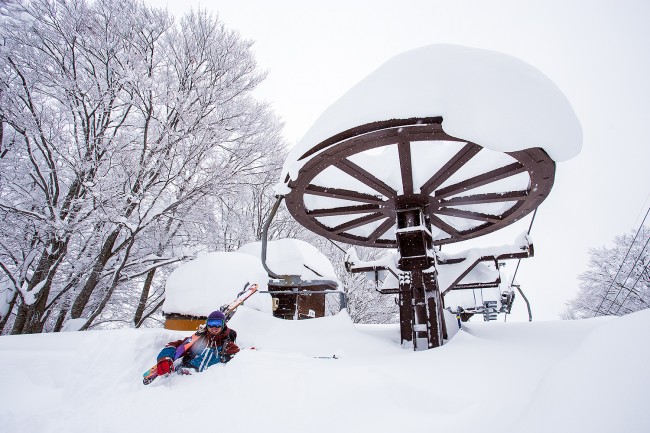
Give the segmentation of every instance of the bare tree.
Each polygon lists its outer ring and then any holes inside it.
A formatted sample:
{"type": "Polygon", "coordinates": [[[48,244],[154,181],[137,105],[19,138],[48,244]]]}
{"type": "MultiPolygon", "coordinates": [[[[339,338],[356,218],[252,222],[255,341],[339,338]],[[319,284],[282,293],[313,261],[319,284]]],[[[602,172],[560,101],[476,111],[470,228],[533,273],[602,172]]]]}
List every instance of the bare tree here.
{"type": "Polygon", "coordinates": [[[650,307],[650,231],[648,227],[642,226],[636,234],[626,234],[615,238],[613,247],[603,247],[590,250],[591,257],[588,270],[580,275],[580,288],[576,298],[568,302],[565,311],[560,315],[565,319],[576,319],[607,315],[614,315],[619,316],[650,307]]]}
{"type": "Polygon", "coordinates": [[[1,9],[0,52],[0,118],[2,122],[0,211],[9,223],[0,228],[4,243],[0,244],[0,289],[4,295],[0,324],[4,327],[11,323],[13,334],[59,330],[67,318],[87,318],[84,328],[124,308],[113,308],[113,303],[134,305],[128,314],[137,327],[155,312],[161,298],[161,287],[152,289],[158,268],[182,261],[207,246],[201,237],[223,222],[214,215],[214,205],[222,196],[238,197],[250,182],[276,168],[270,156],[284,152],[279,135],[280,125],[267,106],[254,101],[250,93],[265,76],[257,70],[250,43],[205,12],[192,12],[175,25],[166,12],[150,8],[135,0],[68,1],[34,0],[26,3],[16,1],[1,9]]]}

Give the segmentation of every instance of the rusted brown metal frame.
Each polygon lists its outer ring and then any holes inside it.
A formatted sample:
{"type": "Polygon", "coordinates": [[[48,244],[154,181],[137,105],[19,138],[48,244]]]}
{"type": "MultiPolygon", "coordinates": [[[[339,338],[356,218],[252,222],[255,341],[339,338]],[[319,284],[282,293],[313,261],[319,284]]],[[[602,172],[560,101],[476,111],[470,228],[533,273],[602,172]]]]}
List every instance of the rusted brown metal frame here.
{"type": "Polygon", "coordinates": [[[386,217],[383,213],[377,212],[348,222],[347,222],[332,228],[331,232],[335,234],[339,234],[348,230],[368,224],[386,217]]]}
{"type": "Polygon", "coordinates": [[[333,208],[329,208],[309,210],[306,211],[307,215],[315,217],[345,215],[374,212],[380,210],[380,205],[376,204],[368,204],[364,205],[352,206],[348,206],[333,208]]]}
{"type": "Polygon", "coordinates": [[[305,188],[305,192],[311,195],[315,195],[333,198],[338,198],[368,203],[383,203],[383,201],[380,197],[349,190],[333,188],[326,188],[310,184],[305,188]]]}
{"type": "MultiPolygon", "coordinates": [[[[473,265],[468,268],[463,274],[459,276],[444,294],[452,290],[471,288],[470,285],[459,285],[458,283],[466,276],[481,262],[491,261],[498,262],[502,260],[527,258],[534,256],[534,251],[531,244],[530,250],[517,253],[507,253],[496,256],[492,255],[485,255],[476,259],[473,265]]],[[[360,273],[381,270],[389,270],[388,268],[381,266],[373,266],[371,267],[356,267],[348,270],[352,273],[360,273]]],[[[466,260],[466,258],[452,258],[447,260],[441,259],[437,259],[437,266],[441,266],[454,264],[462,262],[466,260]]],[[[483,287],[494,287],[493,282],[489,282],[483,287]]],[[[392,289],[387,289],[391,291],[386,293],[397,293],[392,289]]]]}
{"type": "MultiPolygon", "coordinates": [[[[441,125],[442,121],[442,117],[430,117],[428,118],[394,119],[383,121],[373,122],[355,127],[342,132],[333,136],[314,146],[298,158],[299,161],[317,153],[328,147],[350,139],[359,136],[385,129],[396,129],[405,126],[411,126],[421,124],[428,124],[441,125]]],[[[439,129],[442,130],[441,126],[439,129]]]]}
{"type": "Polygon", "coordinates": [[[442,167],[427,181],[422,185],[421,190],[424,195],[429,195],[454,174],[482,149],[481,147],[473,143],[468,143],[442,167]]]}
{"type": "MultiPolygon", "coordinates": [[[[442,293],[443,296],[450,291],[458,289],[458,283],[474,269],[480,262],[487,261],[493,261],[498,262],[499,260],[527,258],[533,256],[534,252],[532,249],[518,253],[507,253],[496,256],[492,255],[487,255],[476,259],[473,264],[466,269],[449,287],[449,288],[442,293]]],[[[446,264],[450,264],[462,262],[467,259],[451,259],[453,260],[442,261],[438,261],[438,266],[444,266],[446,264]]]]}
{"type": "Polygon", "coordinates": [[[394,218],[386,218],[386,220],[376,229],[372,232],[368,238],[368,241],[374,243],[385,233],[394,225],[395,225],[394,218]]]}
{"type": "Polygon", "coordinates": [[[501,282],[499,278],[496,281],[492,282],[477,283],[457,284],[451,288],[452,291],[461,290],[479,289],[500,287],[499,286],[501,282]]]}
{"type": "Polygon", "coordinates": [[[410,145],[410,141],[406,140],[401,140],[397,144],[403,189],[402,195],[409,196],[414,194],[414,190],[412,172],[411,150],[410,145]]]}
{"type": "Polygon", "coordinates": [[[400,315],[400,334],[402,343],[412,341],[413,339],[413,323],[414,315],[413,296],[410,275],[408,279],[401,278],[399,282],[399,290],[398,303],[400,315]]]}
{"type": "MultiPolygon", "coordinates": [[[[435,192],[433,196],[424,193],[431,193],[479,152],[481,147],[470,142],[466,145],[423,185],[421,194],[413,194],[411,154],[410,145],[412,141],[430,140],[463,141],[444,133],[440,124],[423,124],[419,122],[409,126],[402,122],[400,128],[381,128],[377,131],[357,133],[370,130],[362,127],[344,143],[331,142],[322,148],[322,153],[306,164],[301,171],[298,180],[292,183],[293,191],[287,198],[288,209],[296,219],[311,230],[335,240],[358,245],[380,247],[396,247],[395,241],[379,238],[391,227],[395,209],[400,203],[427,197],[429,201],[428,213],[432,224],[450,236],[446,238],[438,239],[433,243],[440,245],[464,240],[492,232],[519,219],[532,210],[545,198],[553,183],[554,163],[540,148],[509,153],[517,162],[446,187],[435,192]],[[388,144],[397,144],[404,191],[398,198],[396,191],[362,168],[346,159],[359,152],[388,144]],[[359,192],[310,184],[312,178],[330,165],[336,166],[383,195],[383,197],[359,192]],[[530,190],[542,192],[534,196],[527,191],[519,191],[451,197],[465,190],[514,175],[527,170],[531,178],[530,190]],[[351,200],[374,205],[374,207],[361,205],[324,209],[305,210],[302,200],[303,194],[309,194],[351,200]],[[451,207],[466,204],[492,203],[501,201],[518,201],[507,212],[500,216],[462,210],[451,207]],[[485,223],[460,232],[436,216],[436,214],[477,220],[485,223]],[[368,214],[333,228],[314,219],[321,216],[341,215],[354,213],[368,214]],[[345,231],[382,219],[386,219],[370,236],[364,237],[351,234],[345,231]]],[[[379,128],[382,122],[371,124],[379,128]]]]}
{"type": "Polygon", "coordinates": [[[506,166],[502,167],[449,186],[436,191],[434,197],[439,198],[444,198],[453,195],[499,180],[518,174],[527,170],[525,168],[519,161],[506,166]]]}
{"type": "MultiPolygon", "coordinates": [[[[488,172],[438,190],[437,189],[482,149],[479,145],[469,142],[423,185],[419,194],[413,190],[411,141],[464,141],[443,133],[441,118],[400,121],[378,122],[351,129],[322,142],[303,155],[300,159],[321,153],[304,164],[296,181],[289,183],[292,190],[287,197],[287,206],[295,219],[311,230],[328,238],[359,245],[379,247],[395,247],[397,242],[379,238],[394,224],[397,207],[420,205],[425,208],[431,223],[448,234],[449,238],[437,240],[437,244],[455,242],[488,233],[515,221],[538,206],[552,188],[555,165],[541,148],[509,153],[517,162],[488,172]],[[348,158],[360,152],[384,145],[397,145],[402,181],[402,195],[348,158]],[[329,166],[335,166],[379,193],[384,197],[359,192],[313,185],[311,180],[329,166]],[[460,197],[451,197],[467,190],[523,172],[528,171],[530,178],[529,190],[496,194],[479,194],[460,197]],[[356,201],[367,204],[323,209],[307,210],[304,204],[304,193],[356,201]],[[450,207],[456,205],[489,203],[501,201],[517,201],[508,211],[500,216],[467,211],[450,207]],[[486,222],[469,230],[459,231],[439,218],[436,214],[479,220],[486,222]],[[335,227],[329,227],[318,221],[317,217],[351,214],[367,214],[335,227]],[[344,232],[383,219],[382,223],[367,237],[357,236],[344,232]]],[[[414,349],[423,338],[424,325],[429,348],[441,345],[446,332],[444,321],[442,296],[434,273],[430,282],[421,269],[414,269],[400,276],[399,290],[400,324],[402,341],[413,341],[414,349]]],[[[478,260],[449,287],[460,282],[480,260],[478,260]]]]}
{"type": "Polygon", "coordinates": [[[441,207],[434,212],[439,215],[444,215],[457,217],[467,219],[482,221],[490,223],[496,223],[502,220],[500,216],[486,214],[458,209],[453,208],[441,207]]]}
{"type": "Polygon", "coordinates": [[[368,186],[389,198],[396,198],[397,192],[389,186],[362,168],[347,159],[341,159],[336,166],[336,167],[368,186]]]}
{"type": "Polygon", "coordinates": [[[528,195],[528,191],[511,191],[513,192],[497,193],[492,193],[478,194],[467,196],[460,196],[447,199],[441,199],[440,204],[444,206],[452,206],[476,204],[487,203],[492,203],[510,201],[520,201],[525,199],[528,195]]]}

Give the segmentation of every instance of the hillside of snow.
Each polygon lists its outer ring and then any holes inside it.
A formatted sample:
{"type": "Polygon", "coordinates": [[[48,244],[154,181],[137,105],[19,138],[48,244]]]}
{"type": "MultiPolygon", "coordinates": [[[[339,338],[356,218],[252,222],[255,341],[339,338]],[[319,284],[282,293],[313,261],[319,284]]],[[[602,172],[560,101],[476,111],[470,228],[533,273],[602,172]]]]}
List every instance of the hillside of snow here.
{"type": "Polygon", "coordinates": [[[245,349],[228,364],[214,366],[202,374],[160,378],[148,386],[141,385],[142,373],[150,367],[166,342],[189,334],[161,329],[130,329],[0,337],[0,432],[40,433],[228,431],[233,432],[381,432],[420,431],[501,433],[512,432],[650,432],[650,413],[646,408],[650,397],[650,348],[646,342],[650,327],[650,309],[623,317],[568,321],[520,323],[469,323],[441,348],[418,352],[400,348],[398,325],[354,325],[344,311],[337,316],[303,321],[285,321],[242,306],[229,324],[239,332],[238,343],[245,349]]]}

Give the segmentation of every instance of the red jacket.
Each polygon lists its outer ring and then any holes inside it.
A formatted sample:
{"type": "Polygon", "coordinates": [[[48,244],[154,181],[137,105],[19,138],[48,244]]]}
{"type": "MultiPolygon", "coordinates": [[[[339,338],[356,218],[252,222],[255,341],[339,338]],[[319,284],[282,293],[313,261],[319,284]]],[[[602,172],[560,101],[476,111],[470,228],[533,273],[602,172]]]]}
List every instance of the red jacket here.
{"type": "MultiPolygon", "coordinates": [[[[226,326],[221,333],[215,336],[209,333],[203,324],[194,335],[199,337],[191,346],[183,356],[183,363],[186,364],[199,354],[206,348],[212,348],[216,349],[221,347],[220,351],[224,356],[224,361],[227,362],[235,354],[240,351],[235,342],[237,335],[236,331],[226,326]]],[[[188,338],[169,342],[161,354],[168,348],[177,348],[191,339],[189,336],[188,338]]]]}

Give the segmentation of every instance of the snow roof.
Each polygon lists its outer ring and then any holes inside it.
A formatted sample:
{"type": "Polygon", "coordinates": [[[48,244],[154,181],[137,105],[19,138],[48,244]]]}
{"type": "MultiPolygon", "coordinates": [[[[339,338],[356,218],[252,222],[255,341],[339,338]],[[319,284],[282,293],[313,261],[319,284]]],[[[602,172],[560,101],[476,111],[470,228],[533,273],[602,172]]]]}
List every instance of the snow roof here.
{"type": "MultiPolygon", "coordinates": [[[[279,275],[300,275],[303,280],[324,279],[322,278],[338,280],[332,264],[327,257],[312,245],[304,241],[295,239],[280,239],[273,241],[269,241],[267,245],[267,254],[266,263],[270,270],[279,275]]],[[[261,256],[262,242],[253,242],[240,247],[236,252],[251,255],[261,260],[261,256]]]]}
{"type": "MultiPolygon", "coordinates": [[[[164,312],[198,316],[206,316],[221,306],[234,300],[239,292],[243,289],[246,283],[257,283],[260,290],[266,290],[268,286],[268,277],[259,259],[247,254],[242,254],[234,252],[211,252],[179,266],[171,273],[166,282],[165,295],[165,300],[162,308],[164,312]]],[[[262,311],[270,312],[272,307],[270,295],[257,293],[245,302],[248,307],[262,311]]]]}
{"type": "Polygon", "coordinates": [[[290,152],[284,165],[276,192],[284,194],[288,193],[285,183],[287,173],[295,180],[299,170],[309,158],[299,159],[307,151],[324,140],[348,129],[373,122],[395,119],[421,118],[443,116],[443,130],[450,135],[471,141],[489,149],[505,152],[542,147],[554,161],[565,161],[578,154],[582,144],[582,129],[579,121],[566,97],[552,81],[534,67],[514,57],[492,51],[445,44],[436,44],[408,51],[392,58],[356,85],[325,111],[290,152]]]}
{"type": "MultiPolygon", "coordinates": [[[[204,316],[235,299],[246,283],[257,283],[261,290],[267,290],[269,277],[261,262],[261,242],[252,242],[241,247],[235,252],[211,252],[177,267],[167,279],[165,293],[165,301],[162,308],[163,312],[197,316],[204,316]]],[[[282,275],[300,275],[303,280],[331,279],[341,285],[330,261],[312,245],[304,241],[293,239],[281,239],[267,243],[267,266],[276,273],[282,275]]],[[[271,312],[271,295],[258,293],[245,302],[248,307],[262,311],[271,312]]]]}

